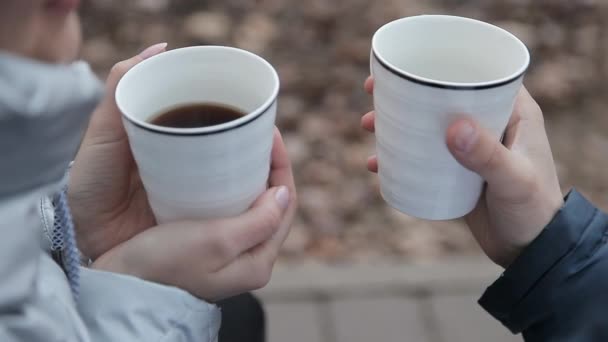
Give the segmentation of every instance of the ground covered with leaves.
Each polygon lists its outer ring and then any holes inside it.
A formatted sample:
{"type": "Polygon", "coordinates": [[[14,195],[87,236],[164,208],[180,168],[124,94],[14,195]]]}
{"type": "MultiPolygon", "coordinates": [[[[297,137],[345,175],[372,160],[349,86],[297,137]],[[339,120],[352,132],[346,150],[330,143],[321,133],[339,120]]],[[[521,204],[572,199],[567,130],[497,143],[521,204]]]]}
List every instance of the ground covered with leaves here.
{"type": "Polygon", "coordinates": [[[418,261],[480,252],[463,222],[427,222],[408,217],[389,208],[379,197],[377,177],[365,170],[366,157],[374,151],[374,138],[359,128],[360,115],[371,108],[371,99],[363,92],[362,84],[368,74],[370,42],[374,31],[388,21],[404,16],[433,13],[462,15],[493,22],[518,35],[531,49],[533,62],[525,83],[544,109],[547,126],[564,192],[574,185],[604,208],[608,209],[608,40],[608,2],[603,0],[509,0],[499,1],[477,0],[256,0],[106,0],[85,2],[83,13],[85,36],[83,55],[103,77],[114,63],[135,54],[148,45],[165,41],[173,48],[199,44],[229,45],[244,48],[264,56],[278,69],[282,83],[277,124],[283,132],[294,166],[300,197],[300,212],[285,247],[284,258],[288,260],[317,259],[328,262],[365,262],[390,259],[418,261]]]}

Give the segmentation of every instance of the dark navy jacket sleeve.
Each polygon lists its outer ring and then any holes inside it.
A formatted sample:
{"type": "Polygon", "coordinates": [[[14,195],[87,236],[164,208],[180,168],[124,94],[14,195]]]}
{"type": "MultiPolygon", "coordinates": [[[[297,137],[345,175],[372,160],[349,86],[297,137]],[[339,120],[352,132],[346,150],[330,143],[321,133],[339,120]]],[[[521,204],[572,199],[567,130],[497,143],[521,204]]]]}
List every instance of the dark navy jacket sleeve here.
{"type": "Polygon", "coordinates": [[[566,198],[565,204],[539,236],[522,253],[494,284],[489,287],[479,301],[480,305],[514,333],[522,332],[526,342],[579,341],[608,342],[608,216],[596,208],[574,189],[566,198]]]}

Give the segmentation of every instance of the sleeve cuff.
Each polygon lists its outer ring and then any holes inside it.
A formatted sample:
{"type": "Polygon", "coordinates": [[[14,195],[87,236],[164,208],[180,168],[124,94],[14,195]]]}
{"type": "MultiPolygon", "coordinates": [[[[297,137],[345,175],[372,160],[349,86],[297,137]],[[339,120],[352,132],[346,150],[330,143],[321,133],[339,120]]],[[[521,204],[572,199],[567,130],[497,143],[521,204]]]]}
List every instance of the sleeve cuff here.
{"type": "Polygon", "coordinates": [[[535,310],[530,307],[531,302],[537,305],[543,300],[536,298],[529,300],[545,288],[550,288],[551,284],[542,284],[548,282],[546,278],[554,278],[548,276],[552,271],[576,246],[596,214],[598,210],[574,189],[565,199],[565,203],[542,233],[533,241],[501,276],[501,277],[488,288],[479,301],[480,305],[514,333],[521,333],[533,319],[535,310]]]}
{"type": "Polygon", "coordinates": [[[146,281],[134,277],[84,268],[81,268],[81,292],[78,304],[78,309],[94,341],[181,341],[212,342],[217,340],[221,317],[219,308],[196,298],[188,293],[177,288],[146,281]]]}

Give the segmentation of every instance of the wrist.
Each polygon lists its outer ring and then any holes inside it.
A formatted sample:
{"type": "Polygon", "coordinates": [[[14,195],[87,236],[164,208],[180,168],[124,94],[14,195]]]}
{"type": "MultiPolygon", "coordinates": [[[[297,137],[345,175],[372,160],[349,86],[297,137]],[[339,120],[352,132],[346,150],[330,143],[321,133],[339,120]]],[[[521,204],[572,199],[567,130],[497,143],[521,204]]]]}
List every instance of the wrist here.
{"type": "Polygon", "coordinates": [[[120,253],[116,253],[115,251],[111,250],[95,259],[90,265],[90,268],[110,272],[136,276],[139,277],[139,275],[129,268],[128,263],[125,262],[124,258],[121,257],[120,253]]]}
{"type": "Polygon", "coordinates": [[[537,207],[535,219],[530,219],[528,234],[521,240],[511,245],[505,252],[502,258],[499,258],[499,265],[506,269],[533,243],[552,221],[558,213],[564,206],[565,202],[560,190],[549,196],[545,196],[545,200],[541,201],[541,205],[537,207]]]}

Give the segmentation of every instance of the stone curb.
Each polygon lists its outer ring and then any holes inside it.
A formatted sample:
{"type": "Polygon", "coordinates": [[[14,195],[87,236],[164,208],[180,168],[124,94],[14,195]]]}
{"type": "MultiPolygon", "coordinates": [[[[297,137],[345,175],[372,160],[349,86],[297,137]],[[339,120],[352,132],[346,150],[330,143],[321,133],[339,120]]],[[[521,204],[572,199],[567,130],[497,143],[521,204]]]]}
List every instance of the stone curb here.
{"type": "Polygon", "coordinates": [[[438,294],[482,294],[483,290],[500,276],[502,269],[486,259],[479,257],[459,257],[425,264],[405,264],[392,262],[383,264],[371,265],[329,265],[314,263],[309,263],[297,265],[291,264],[278,264],[275,268],[271,282],[263,289],[255,292],[263,301],[287,301],[332,298],[364,297],[393,294],[411,296],[420,296],[438,294]]]}

